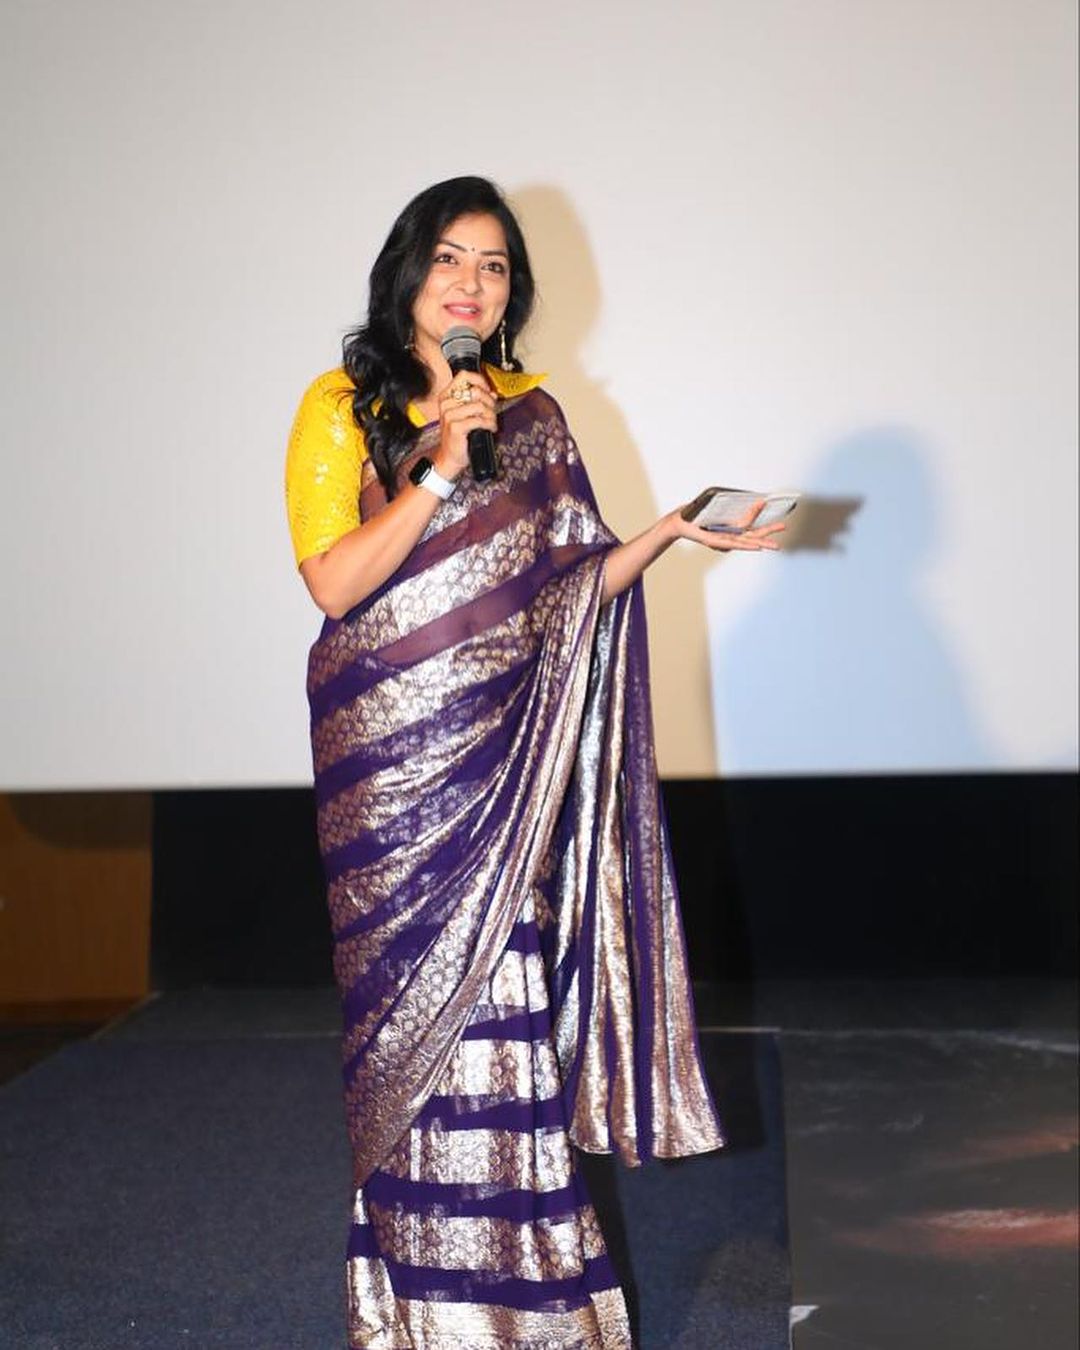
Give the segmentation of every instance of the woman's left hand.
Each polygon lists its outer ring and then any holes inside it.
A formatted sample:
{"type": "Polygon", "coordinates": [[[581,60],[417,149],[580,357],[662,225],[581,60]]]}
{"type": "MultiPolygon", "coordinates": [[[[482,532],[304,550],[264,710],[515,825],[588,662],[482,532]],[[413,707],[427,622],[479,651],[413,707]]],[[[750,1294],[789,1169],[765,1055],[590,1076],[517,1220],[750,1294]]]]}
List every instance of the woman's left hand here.
{"type": "Polygon", "coordinates": [[[765,499],[758,499],[735,523],[739,532],[704,529],[684,519],[681,513],[684,507],[676,508],[667,518],[674,538],[688,538],[717,551],[745,550],[754,551],[779,549],[779,542],[770,537],[786,528],[784,522],[778,522],[755,529],[752,524],[765,505],[765,499]]]}
{"type": "Polygon", "coordinates": [[[688,538],[719,551],[748,550],[776,550],[779,544],[771,537],[786,527],[780,522],[754,529],[752,523],[764,506],[764,498],[754,502],[738,523],[742,528],[739,533],[709,531],[692,524],[681,516],[682,507],[658,518],[654,524],[630,541],[616,545],[607,552],[604,562],[604,576],[601,603],[605,603],[633,583],[645,569],[678,538],[688,538]]]}

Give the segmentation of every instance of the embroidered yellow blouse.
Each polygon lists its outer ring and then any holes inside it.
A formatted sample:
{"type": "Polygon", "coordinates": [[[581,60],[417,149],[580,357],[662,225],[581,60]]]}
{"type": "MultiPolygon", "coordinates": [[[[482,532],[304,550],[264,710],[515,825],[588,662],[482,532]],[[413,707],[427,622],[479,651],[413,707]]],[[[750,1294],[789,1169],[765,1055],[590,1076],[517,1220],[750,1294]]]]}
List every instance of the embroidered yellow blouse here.
{"type": "MultiPolygon", "coordinates": [[[[286,454],[285,489],[287,515],[297,567],[305,559],[328,549],[336,540],[361,524],[359,509],[361,467],[367,455],[363,435],[353,418],[351,400],[356,386],[340,365],[316,378],[304,392],[292,426],[286,454]]],[[[499,399],[517,397],[540,384],[545,375],[512,372],[484,363],[484,369],[499,399]]],[[[406,413],[417,428],[425,425],[425,418],[411,402],[406,413]]]]}

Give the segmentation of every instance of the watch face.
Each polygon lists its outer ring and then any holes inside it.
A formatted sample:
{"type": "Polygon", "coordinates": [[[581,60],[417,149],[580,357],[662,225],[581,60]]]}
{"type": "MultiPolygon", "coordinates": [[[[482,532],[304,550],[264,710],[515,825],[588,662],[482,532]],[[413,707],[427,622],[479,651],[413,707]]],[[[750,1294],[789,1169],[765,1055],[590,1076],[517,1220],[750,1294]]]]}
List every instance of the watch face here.
{"type": "Polygon", "coordinates": [[[432,459],[422,455],[411,468],[408,475],[411,482],[415,485],[419,485],[427,475],[434,467],[432,459]]]}

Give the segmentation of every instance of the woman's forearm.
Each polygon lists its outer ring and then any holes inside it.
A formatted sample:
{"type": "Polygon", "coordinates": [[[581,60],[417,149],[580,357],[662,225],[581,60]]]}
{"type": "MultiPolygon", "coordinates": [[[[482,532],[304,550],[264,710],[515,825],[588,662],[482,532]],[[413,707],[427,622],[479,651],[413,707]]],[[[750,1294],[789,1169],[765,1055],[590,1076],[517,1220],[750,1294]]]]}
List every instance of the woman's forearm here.
{"type": "MultiPolygon", "coordinates": [[[[394,573],[412,551],[434,513],[440,499],[427,490],[408,484],[376,517],[338,539],[326,552],[303,562],[301,569],[305,581],[318,606],[333,619],[341,618],[394,573]]],[[[605,557],[601,603],[605,603],[632,585],[650,563],[662,554],[679,535],[666,515],[636,537],[609,550],[605,557]]]]}
{"type": "Polygon", "coordinates": [[[605,603],[631,585],[651,563],[673,543],[677,535],[668,516],[663,516],[635,538],[608,551],[605,558],[604,575],[601,603],[605,603]]]}
{"type": "Polygon", "coordinates": [[[438,507],[440,499],[428,489],[407,483],[382,511],[366,522],[341,537],[324,553],[305,561],[301,567],[302,574],[315,603],[332,618],[339,619],[384,582],[400,567],[416,545],[438,507]]]}

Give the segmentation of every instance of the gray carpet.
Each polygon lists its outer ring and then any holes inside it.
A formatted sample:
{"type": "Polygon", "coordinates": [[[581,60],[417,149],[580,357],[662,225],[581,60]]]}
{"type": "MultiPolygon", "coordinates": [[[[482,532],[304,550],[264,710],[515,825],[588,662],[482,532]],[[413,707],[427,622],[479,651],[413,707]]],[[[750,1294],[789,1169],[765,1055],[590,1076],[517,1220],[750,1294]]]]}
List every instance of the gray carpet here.
{"type": "MultiPolygon", "coordinates": [[[[67,1045],[0,1088],[0,1322],[3,1344],[17,1350],[225,1350],[343,1350],[343,1289],[350,1177],[340,1093],[336,998],[331,990],[254,991],[206,991],[162,996],[97,1038],[67,1045]]],[[[780,1070],[775,1038],[768,1033],[712,1032],[703,1037],[709,1072],[733,1145],[721,1153],[629,1170],[607,1159],[583,1158],[587,1179],[636,1317],[642,1350],[787,1350],[790,1300],[780,1070]]]]}

